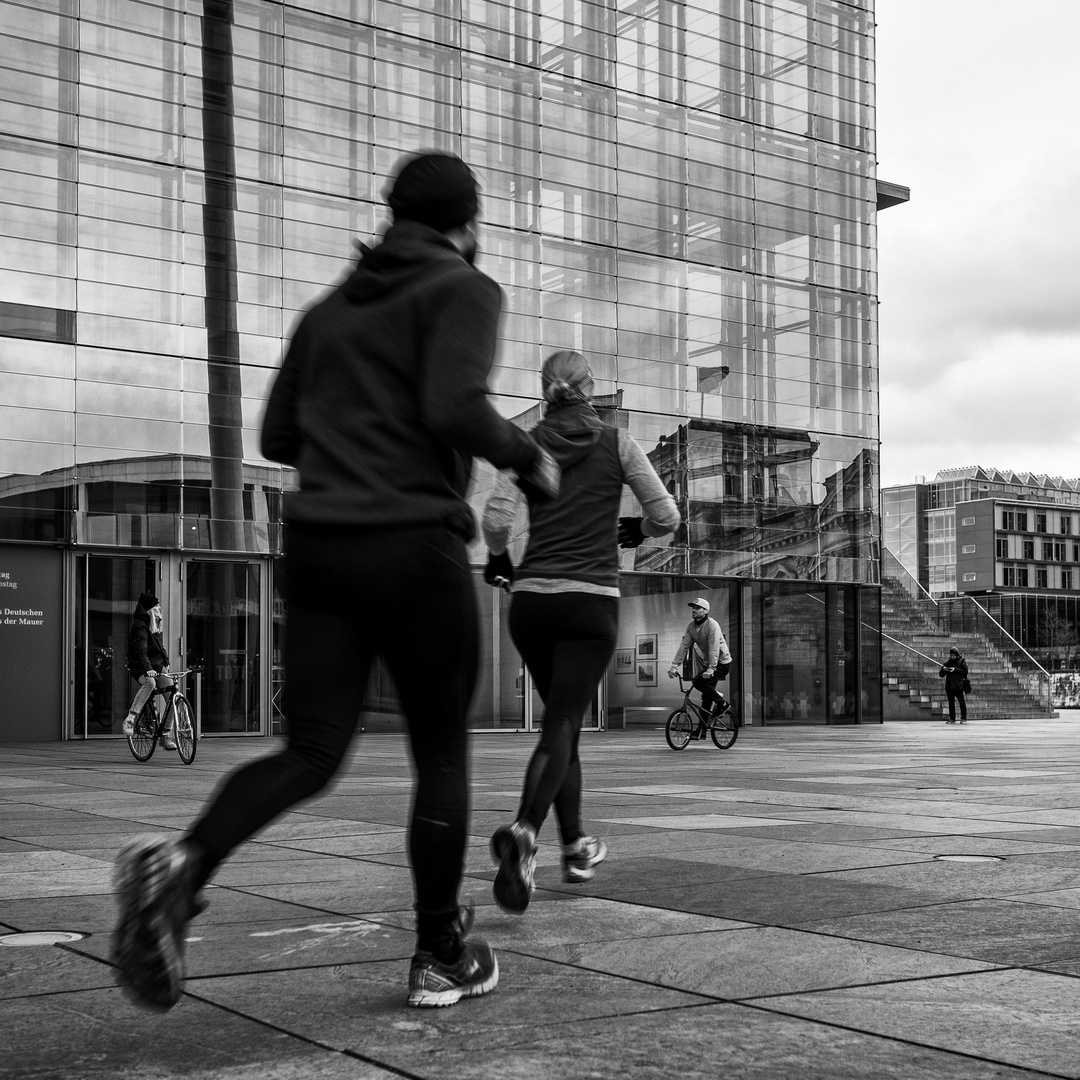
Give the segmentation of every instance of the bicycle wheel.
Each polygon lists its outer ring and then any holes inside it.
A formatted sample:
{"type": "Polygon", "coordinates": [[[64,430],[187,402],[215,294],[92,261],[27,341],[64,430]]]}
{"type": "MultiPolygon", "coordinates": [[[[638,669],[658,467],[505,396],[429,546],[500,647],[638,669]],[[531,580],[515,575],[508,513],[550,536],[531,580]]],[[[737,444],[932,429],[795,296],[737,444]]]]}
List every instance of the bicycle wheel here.
{"type": "Polygon", "coordinates": [[[178,692],[173,697],[174,721],[174,736],[180,758],[184,764],[190,764],[195,758],[197,742],[197,737],[193,720],[192,710],[186,698],[178,692]]]}
{"type": "Polygon", "coordinates": [[[674,750],[682,750],[688,745],[694,724],[686,709],[679,708],[671,713],[666,723],[665,732],[667,743],[674,750]]]}
{"type": "Polygon", "coordinates": [[[710,725],[712,739],[716,747],[723,749],[730,748],[735,742],[738,736],[739,725],[737,716],[730,705],[721,715],[713,719],[710,725]]]}
{"type": "Polygon", "coordinates": [[[133,733],[127,737],[128,744],[132,754],[139,762],[145,762],[151,758],[156,748],[158,717],[151,698],[144,705],[135,721],[133,733]]]}

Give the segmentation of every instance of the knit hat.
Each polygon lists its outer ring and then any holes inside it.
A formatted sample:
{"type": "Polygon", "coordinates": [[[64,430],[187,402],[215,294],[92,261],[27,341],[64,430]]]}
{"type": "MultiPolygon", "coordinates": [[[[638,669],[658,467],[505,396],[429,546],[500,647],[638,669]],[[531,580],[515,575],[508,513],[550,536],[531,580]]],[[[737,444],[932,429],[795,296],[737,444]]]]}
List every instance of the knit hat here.
{"type": "Polygon", "coordinates": [[[594,385],[591,370],[587,360],[581,353],[569,350],[554,352],[544,363],[541,373],[542,390],[545,401],[557,406],[588,402],[592,400],[594,385]]]}
{"type": "Polygon", "coordinates": [[[158,598],[152,594],[143,592],[140,596],[138,600],[137,606],[148,611],[157,606],[160,602],[158,598]]]}
{"type": "Polygon", "coordinates": [[[385,196],[396,220],[414,220],[428,225],[442,232],[464,225],[475,217],[478,211],[478,184],[471,170],[458,156],[441,153],[423,153],[404,160],[385,196]]]}

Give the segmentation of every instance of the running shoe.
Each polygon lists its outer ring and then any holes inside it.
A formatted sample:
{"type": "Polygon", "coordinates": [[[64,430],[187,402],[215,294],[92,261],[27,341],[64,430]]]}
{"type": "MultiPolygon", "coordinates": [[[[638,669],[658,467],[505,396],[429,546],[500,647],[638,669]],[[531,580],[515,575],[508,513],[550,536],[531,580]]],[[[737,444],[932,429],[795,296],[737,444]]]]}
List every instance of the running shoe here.
{"type": "Polygon", "coordinates": [[[490,848],[492,859],[499,867],[493,886],[495,900],[503,910],[514,913],[520,913],[526,910],[535,887],[534,881],[536,845],[527,828],[518,821],[512,825],[499,827],[491,837],[490,848]]]}
{"type": "Polygon", "coordinates": [[[607,848],[604,842],[594,837],[586,836],[579,839],[573,852],[569,852],[564,848],[562,860],[564,882],[575,883],[587,881],[593,878],[595,874],[594,867],[606,858],[607,848]]]}
{"type": "Polygon", "coordinates": [[[119,981],[126,995],[138,1005],[165,1012],[176,1004],[181,994],[183,977],[183,947],[187,924],[205,906],[194,893],[192,861],[178,842],[165,837],[141,836],[132,841],[118,856],[114,878],[121,913],[112,940],[111,959],[118,969],[119,981]]]}
{"type": "Polygon", "coordinates": [[[415,1007],[440,1007],[453,1005],[464,997],[476,997],[490,992],[497,985],[499,972],[496,954],[485,942],[463,942],[463,953],[455,964],[442,963],[430,952],[416,952],[410,965],[408,1005],[415,1007]]]}
{"type": "Polygon", "coordinates": [[[161,747],[166,750],[177,750],[177,745],[174,734],[170,731],[163,734],[160,741],[161,747]]]}

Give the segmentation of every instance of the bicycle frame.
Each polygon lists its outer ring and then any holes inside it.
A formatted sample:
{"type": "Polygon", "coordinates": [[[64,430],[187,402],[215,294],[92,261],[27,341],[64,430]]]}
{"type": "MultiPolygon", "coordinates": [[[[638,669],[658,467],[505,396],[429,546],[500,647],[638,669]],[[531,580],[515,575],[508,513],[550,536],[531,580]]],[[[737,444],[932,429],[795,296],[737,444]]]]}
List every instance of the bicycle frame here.
{"type": "MultiPolygon", "coordinates": [[[[683,702],[682,707],[687,708],[699,721],[707,726],[714,718],[709,710],[706,710],[704,706],[692,700],[691,696],[695,691],[692,680],[686,685],[687,681],[681,674],[676,676],[678,680],[680,690],[683,694],[683,702]]],[[[723,694],[719,695],[723,700],[727,701],[723,694]]]]}
{"type": "Polygon", "coordinates": [[[728,749],[734,744],[738,736],[739,720],[730,703],[720,694],[725,707],[715,716],[710,709],[691,700],[691,693],[696,689],[691,682],[688,687],[683,677],[678,674],[680,690],[683,695],[682,703],[670,715],[665,726],[665,736],[669,746],[674,750],[683,750],[692,739],[704,737],[705,731],[709,732],[715,745],[721,749],[728,749]]]}
{"type": "Polygon", "coordinates": [[[168,685],[160,688],[155,685],[153,692],[136,718],[133,732],[128,735],[128,744],[134,757],[140,762],[150,760],[157,744],[167,733],[171,733],[176,743],[166,749],[177,749],[184,764],[190,764],[194,759],[198,737],[193,721],[193,712],[179,684],[190,670],[168,674],[172,681],[168,685]],[[165,707],[159,712],[155,700],[158,696],[165,700],[165,707]]]}

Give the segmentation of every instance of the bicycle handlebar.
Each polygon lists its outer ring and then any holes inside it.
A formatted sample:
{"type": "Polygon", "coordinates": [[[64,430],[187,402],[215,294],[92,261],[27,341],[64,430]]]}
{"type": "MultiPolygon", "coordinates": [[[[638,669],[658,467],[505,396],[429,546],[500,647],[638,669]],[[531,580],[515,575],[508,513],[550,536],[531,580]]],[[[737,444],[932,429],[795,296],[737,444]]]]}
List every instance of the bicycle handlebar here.
{"type": "Polygon", "coordinates": [[[155,693],[159,694],[163,694],[170,690],[176,691],[178,683],[191,673],[192,669],[186,669],[176,672],[171,671],[159,672],[157,678],[165,677],[173,680],[171,687],[155,688],[155,693]]]}

